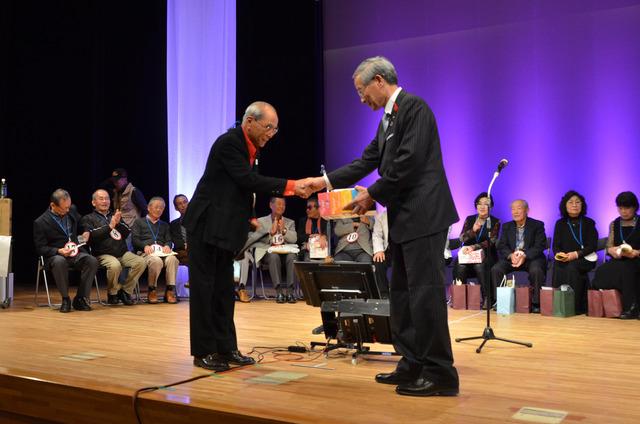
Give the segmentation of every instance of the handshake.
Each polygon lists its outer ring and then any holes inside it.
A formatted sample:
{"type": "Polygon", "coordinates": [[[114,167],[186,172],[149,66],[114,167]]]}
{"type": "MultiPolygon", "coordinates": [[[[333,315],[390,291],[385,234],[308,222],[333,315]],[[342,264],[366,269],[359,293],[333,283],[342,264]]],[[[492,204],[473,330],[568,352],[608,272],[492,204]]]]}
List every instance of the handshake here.
{"type": "Polygon", "coordinates": [[[308,178],[295,180],[295,195],[306,199],[312,194],[316,192],[321,190],[326,187],[326,183],[323,177],[312,177],[308,178]]]}
{"type": "MultiPolygon", "coordinates": [[[[323,177],[311,177],[306,179],[295,180],[295,195],[306,199],[312,194],[325,188],[327,183],[323,177]]],[[[354,188],[358,191],[358,195],[353,200],[353,201],[344,207],[345,210],[349,210],[356,214],[364,214],[371,208],[374,203],[374,199],[371,198],[366,187],[357,186],[354,188]]]]}

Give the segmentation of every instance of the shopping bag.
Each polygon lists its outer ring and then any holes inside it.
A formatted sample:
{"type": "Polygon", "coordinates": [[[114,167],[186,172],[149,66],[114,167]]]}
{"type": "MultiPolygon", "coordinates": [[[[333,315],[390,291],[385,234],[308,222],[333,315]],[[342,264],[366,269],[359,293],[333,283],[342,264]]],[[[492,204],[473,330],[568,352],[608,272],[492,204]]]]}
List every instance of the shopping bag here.
{"type": "Polygon", "coordinates": [[[541,315],[548,316],[553,316],[553,298],[555,290],[550,287],[542,287],[540,291],[540,311],[541,315]]]}
{"type": "Polygon", "coordinates": [[[619,291],[614,289],[610,289],[608,290],[601,290],[603,303],[604,313],[604,317],[619,317],[622,312],[622,303],[621,296],[619,291]]]}
{"type": "Polygon", "coordinates": [[[481,288],[480,284],[467,284],[467,309],[472,310],[481,310],[482,303],[481,288]]]}
{"type": "Polygon", "coordinates": [[[555,290],[553,294],[553,316],[558,317],[570,317],[575,315],[575,293],[570,287],[566,288],[561,289],[563,290],[555,290]]]}
{"type": "Polygon", "coordinates": [[[516,288],[516,313],[530,313],[531,311],[532,303],[533,287],[529,286],[522,286],[516,288]]]}
{"type": "Polygon", "coordinates": [[[466,309],[466,288],[464,284],[458,284],[454,283],[451,287],[451,292],[452,302],[451,304],[453,309],[466,309]]]}
{"type": "Polygon", "coordinates": [[[497,314],[513,314],[515,311],[515,287],[510,287],[502,286],[497,288],[497,314]]]}
{"type": "Polygon", "coordinates": [[[593,317],[604,317],[604,312],[603,299],[602,292],[598,290],[588,290],[588,316],[593,317]]]}

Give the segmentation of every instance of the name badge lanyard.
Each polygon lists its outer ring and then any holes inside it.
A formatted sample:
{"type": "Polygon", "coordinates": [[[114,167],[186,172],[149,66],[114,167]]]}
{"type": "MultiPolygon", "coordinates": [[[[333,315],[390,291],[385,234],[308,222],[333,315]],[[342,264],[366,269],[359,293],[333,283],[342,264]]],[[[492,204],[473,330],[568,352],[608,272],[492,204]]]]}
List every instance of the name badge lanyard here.
{"type": "Polygon", "coordinates": [[[579,244],[581,249],[584,249],[582,231],[582,219],[580,219],[579,224],[580,222],[579,229],[579,240],[575,233],[573,227],[570,222],[571,221],[567,220],[567,223],[570,229],[572,235],[575,241],[579,244]]]}
{"type": "Polygon", "coordinates": [[[486,221],[484,222],[479,232],[476,236],[476,243],[477,245],[480,241],[480,239],[481,239],[486,226],[486,221]]]}
{"type": "Polygon", "coordinates": [[[525,230],[525,228],[523,228],[522,230],[522,234],[520,237],[520,233],[517,228],[516,231],[516,249],[521,243],[523,250],[524,248],[525,230]]]}
{"type": "Polygon", "coordinates": [[[66,215],[63,220],[62,218],[59,219],[54,216],[54,220],[62,230],[67,237],[68,237],[68,241],[72,241],[71,238],[71,232],[69,228],[68,227],[68,219],[66,215]]]}
{"type": "Polygon", "coordinates": [[[160,229],[158,225],[158,231],[156,232],[154,232],[152,226],[149,221],[147,217],[145,217],[146,222],[154,240],[154,244],[157,244],[157,237],[158,239],[160,229]]]}
{"type": "MultiPolygon", "coordinates": [[[[619,228],[619,232],[622,243],[626,243],[625,239],[623,235],[622,228],[622,223],[620,222],[619,228]]],[[[635,222],[633,228],[633,229],[628,235],[628,237],[632,237],[631,236],[635,231],[637,227],[637,217],[638,216],[634,217],[635,222]]]]}

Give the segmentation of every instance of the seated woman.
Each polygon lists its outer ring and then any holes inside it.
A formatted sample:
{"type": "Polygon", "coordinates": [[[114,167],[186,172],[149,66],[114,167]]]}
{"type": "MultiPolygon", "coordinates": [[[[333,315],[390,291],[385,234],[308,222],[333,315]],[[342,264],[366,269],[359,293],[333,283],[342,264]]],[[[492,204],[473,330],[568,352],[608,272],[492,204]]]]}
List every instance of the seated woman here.
{"type": "Polygon", "coordinates": [[[638,299],[638,287],[640,283],[640,231],[637,213],[639,205],[637,197],[631,192],[622,192],[616,198],[619,216],[609,225],[609,234],[607,242],[607,254],[613,258],[597,269],[592,285],[597,289],[617,289],[621,291],[624,311],[619,318],[624,319],[639,318],[638,299]]]}
{"type": "Polygon", "coordinates": [[[454,264],[454,277],[466,283],[466,278],[476,276],[481,285],[481,289],[485,300],[485,308],[487,303],[486,297],[489,290],[492,290],[493,298],[495,300],[495,287],[491,288],[489,272],[492,266],[497,260],[496,244],[500,227],[500,221],[495,217],[489,215],[489,207],[493,207],[493,198],[489,199],[485,191],[476,196],[474,203],[478,214],[471,215],[466,218],[462,229],[460,237],[462,244],[461,252],[466,253],[481,249],[484,251],[484,259],[482,263],[474,264],[461,264],[458,257],[454,264]]]}
{"type": "Polygon", "coordinates": [[[557,288],[564,284],[569,284],[575,292],[575,309],[577,315],[585,312],[586,300],[586,289],[588,281],[587,273],[595,267],[597,258],[596,254],[598,235],[594,221],[586,216],[587,206],[584,196],[570,189],[562,198],[559,206],[561,218],[556,222],[553,237],[553,251],[555,255],[554,268],[554,275],[552,281],[553,287],[557,288]]]}

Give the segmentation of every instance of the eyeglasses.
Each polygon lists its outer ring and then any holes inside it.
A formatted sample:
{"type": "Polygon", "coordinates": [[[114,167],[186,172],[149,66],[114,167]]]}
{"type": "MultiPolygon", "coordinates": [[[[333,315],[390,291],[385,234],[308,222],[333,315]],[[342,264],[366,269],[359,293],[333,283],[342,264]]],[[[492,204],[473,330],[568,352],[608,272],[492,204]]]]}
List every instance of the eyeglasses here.
{"type": "Polygon", "coordinates": [[[317,208],[317,205],[307,205],[307,210],[309,210],[317,208]]]}
{"type": "Polygon", "coordinates": [[[279,129],[278,127],[275,127],[271,124],[264,125],[257,120],[254,121],[257,123],[268,132],[272,132],[275,136],[276,133],[278,133],[279,129]]]}
{"type": "Polygon", "coordinates": [[[373,82],[373,78],[369,83],[365,84],[362,88],[358,89],[357,88],[357,93],[360,99],[363,99],[367,88],[373,82]]]}

